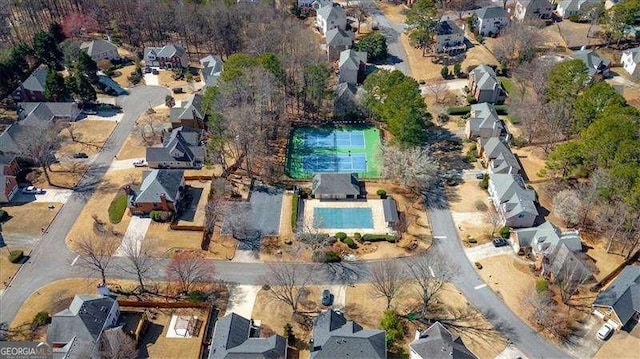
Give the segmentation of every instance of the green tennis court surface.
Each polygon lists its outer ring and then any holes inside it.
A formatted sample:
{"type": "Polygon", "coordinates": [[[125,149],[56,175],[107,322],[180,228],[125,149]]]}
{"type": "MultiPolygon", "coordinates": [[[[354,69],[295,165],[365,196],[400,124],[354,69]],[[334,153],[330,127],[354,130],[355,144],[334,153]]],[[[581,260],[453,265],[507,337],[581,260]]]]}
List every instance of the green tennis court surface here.
{"type": "Polygon", "coordinates": [[[292,178],[304,178],[311,177],[313,173],[326,172],[357,173],[362,178],[376,178],[380,176],[377,154],[380,147],[380,137],[379,130],[373,127],[324,128],[301,127],[294,130],[290,143],[287,171],[292,178]]]}

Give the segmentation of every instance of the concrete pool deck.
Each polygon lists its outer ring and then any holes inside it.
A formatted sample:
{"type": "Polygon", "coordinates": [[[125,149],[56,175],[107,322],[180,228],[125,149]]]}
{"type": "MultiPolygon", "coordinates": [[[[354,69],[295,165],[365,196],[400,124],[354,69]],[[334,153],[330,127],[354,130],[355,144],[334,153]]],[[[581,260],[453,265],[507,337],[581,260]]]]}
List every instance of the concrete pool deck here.
{"type": "Polygon", "coordinates": [[[338,232],[343,232],[351,236],[357,232],[361,234],[385,234],[390,232],[384,219],[383,203],[382,199],[355,200],[339,200],[333,201],[313,199],[306,199],[304,203],[303,221],[305,228],[311,228],[320,233],[326,233],[332,235],[338,232]],[[371,208],[373,223],[373,228],[314,228],[314,213],[315,208],[371,208]]]}

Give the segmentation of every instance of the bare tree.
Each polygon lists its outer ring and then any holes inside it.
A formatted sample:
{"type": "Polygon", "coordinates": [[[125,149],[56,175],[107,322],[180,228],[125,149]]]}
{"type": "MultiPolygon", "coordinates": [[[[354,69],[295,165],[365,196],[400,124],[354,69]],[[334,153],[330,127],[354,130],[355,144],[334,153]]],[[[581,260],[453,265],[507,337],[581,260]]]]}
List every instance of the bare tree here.
{"type": "Polygon", "coordinates": [[[556,194],[553,199],[553,209],[557,216],[564,221],[566,225],[570,227],[574,226],[580,222],[583,204],[576,190],[563,190],[556,194]]]}
{"type": "Polygon", "coordinates": [[[502,216],[496,210],[493,206],[489,209],[489,210],[484,213],[483,217],[486,222],[490,225],[491,225],[491,234],[489,235],[493,236],[494,235],[496,230],[503,222],[502,216]]]}
{"type": "Polygon", "coordinates": [[[540,21],[531,20],[522,22],[514,21],[510,22],[508,26],[501,31],[501,35],[497,40],[494,50],[494,54],[499,62],[503,65],[509,68],[514,68],[520,63],[531,60],[535,53],[535,48],[541,43],[541,38],[538,30],[542,24],[540,21]]]}
{"type": "Polygon", "coordinates": [[[156,144],[162,140],[162,132],[165,122],[163,117],[164,116],[156,113],[147,113],[142,116],[138,121],[134,130],[134,132],[138,134],[144,143],[149,146],[156,144]]]}
{"type": "Polygon", "coordinates": [[[397,182],[417,194],[423,194],[434,185],[437,178],[438,168],[436,161],[431,155],[429,147],[412,147],[405,149],[401,149],[395,146],[383,145],[381,148],[381,158],[383,163],[382,170],[383,177],[397,182]]]}
{"type": "Polygon", "coordinates": [[[426,82],[425,87],[427,91],[433,94],[435,100],[437,104],[443,104],[446,98],[447,86],[444,81],[431,81],[427,83],[426,82]]]}
{"type": "Polygon", "coordinates": [[[64,125],[62,121],[50,121],[48,122],[41,122],[25,124],[16,124],[17,130],[14,134],[14,138],[22,155],[31,159],[42,168],[47,181],[50,185],[51,182],[48,170],[52,160],[55,156],[55,152],[60,146],[60,132],[64,125]]]}
{"type": "MultiPolygon", "coordinates": [[[[136,348],[136,344],[132,337],[123,331],[122,328],[113,328],[104,331],[100,338],[98,346],[99,358],[102,359],[134,359],[138,357],[138,351],[136,348]]],[[[87,353],[89,358],[91,353],[87,353]]]]}
{"type": "Polygon", "coordinates": [[[215,268],[214,264],[201,258],[193,252],[183,252],[175,255],[169,263],[167,267],[167,274],[169,278],[177,282],[182,293],[188,293],[192,290],[193,286],[199,283],[209,283],[213,281],[215,273],[215,268]]]}
{"type": "Polygon", "coordinates": [[[145,284],[149,276],[155,268],[157,261],[153,256],[154,245],[155,241],[138,237],[125,239],[124,238],[119,248],[124,260],[119,266],[122,271],[136,277],[141,292],[146,292],[145,284]]]}
{"type": "Polygon", "coordinates": [[[566,312],[558,310],[558,306],[553,300],[551,292],[547,291],[538,294],[534,289],[523,295],[522,303],[529,308],[528,318],[533,324],[541,330],[547,331],[560,340],[564,340],[572,333],[571,325],[571,321],[566,312]]]}
{"type": "Polygon", "coordinates": [[[454,265],[444,265],[440,257],[435,253],[431,253],[427,255],[412,257],[406,261],[407,270],[411,278],[416,281],[418,288],[417,293],[421,303],[421,317],[426,318],[428,312],[433,298],[437,295],[446,281],[450,279],[455,269],[454,265]]]}
{"type": "Polygon", "coordinates": [[[300,265],[295,263],[275,262],[267,265],[267,272],[264,277],[264,283],[270,286],[269,293],[273,298],[291,307],[294,314],[299,314],[298,307],[300,300],[306,291],[307,287],[310,283],[314,271],[306,265],[300,265]]]}
{"type": "Polygon", "coordinates": [[[113,256],[120,243],[118,238],[114,236],[106,234],[107,235],[95,236],[90,236],[86,235],[79,238],[76,242],[76,251],[79,255],[78,260],[78,265],[83,268],[93,272],[97,272],[101,275],[102,285],[106,284],[106,278],[107,272],[110,267],[113,256]]]}
{"type": "Polygon", "coordinates": [[[402,269],[394,260],[385,260],[372,264],[369,271],[370,275],[372,290],[371,294],[377,297],[384,297],[386,300],[386,308],[389,309],[392,301],[400,292],[405,282],[402,269]]]}

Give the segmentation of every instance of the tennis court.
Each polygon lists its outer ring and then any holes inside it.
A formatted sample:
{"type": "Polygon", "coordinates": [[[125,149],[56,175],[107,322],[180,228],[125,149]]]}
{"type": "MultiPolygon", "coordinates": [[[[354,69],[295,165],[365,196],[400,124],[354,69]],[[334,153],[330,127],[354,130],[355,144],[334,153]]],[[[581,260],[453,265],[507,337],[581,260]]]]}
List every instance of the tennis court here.
{"type": "Polygon", "coordinates": [[[380,176],[379,168],[376,155],[380,147],[380,133],[376,127],[365,127],[332,128],[325,127],[299,127],[293,133],[290,143],[287,165],[287,173],[294,178],[306,178],[311,177],[313,173],[324,172],[358,173],[360,178],[376,178],[380,176]]]}

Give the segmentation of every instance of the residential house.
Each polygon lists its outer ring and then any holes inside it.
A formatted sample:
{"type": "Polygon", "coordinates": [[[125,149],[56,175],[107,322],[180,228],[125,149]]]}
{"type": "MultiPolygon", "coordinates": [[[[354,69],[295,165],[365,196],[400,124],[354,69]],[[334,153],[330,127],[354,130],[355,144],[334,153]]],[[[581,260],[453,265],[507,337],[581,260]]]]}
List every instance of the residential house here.
{"type": "Polygon", "coordinates": [[[333,29],[338,28],[342,30],[346,30],[347,20],[346,15],[343,8],[337,4],[330,3],[320,7],[317,9],[316,20],[316,26],[323,35],[326,35],[328,31],[333,29]]]}
{"type": "Polygon", "coordinates": [[[571,231],[561,232],[560,229],[547,220],[541,224],[535,227],[518,229],[513,231],[512,238],[512,245],[516,253],[523,255],[531,253],[539,259],[545,256],[550,256],[556,251],[557,247],[561,245],[576,253],[582,252],[582,240],[578,231],[571,231]]]}
{"type": "Polygon", "coordinates": [[[469,72],[469,87],[471,95],[476,99],[478,103],[486,102],[491,103],[500,103],[504,101],[506,97],[506,92],[497,77],[494,69],[487,65],[480,65],[469,72]]]}
{"type": "Polygon", "coordinates": [[[516,0],[514,11],[514,18],[520,21],[534,19],[547,19],[552,16],[553,8],[553,4],[548,0],[516,0]]]}
{"type": "Polygon", "coordinates": [[[638,64],[640,64],[640,46],[635,48],[629,49],[624,51],[621,56],[621,62],[624,69],[628,73],[636,80],[640,79],[640,70],[638,70],[638,64]]]}
{"type": "Polygon", "coordinates": [[[565,292],[572,294],[577,290],[579,286],[588,283],[592,283],[596,281],[594,273],[597,273],[597,268],[592,260],[586,254],[579,251],[574,251],[566,241],[561,240],[552,252],[544,256],[542,263],[542,275],[549,278],[552,282],[560,284],[565,292]]]}
{"type": "Polygon", "coordinates": [[[563,18],[568,18],[575,15],[582,15],[593,9],[595,7],[602,4],[602,0],[562,0],[558,2],[556,10],[559,16],[563,18]]]}
{"type": "Polygon", "coordinates": [[[331,0],[298,0],[296,5],[300,8],[305,7],[311,7],[317,10],[318,9],[325,6],[333,4],[331,0]]]}
{"type": "Polygon", "coordinates": [[[222,72],[223,68],[222,60],[218,56],[209,55],[199,60],[202,67],[201,73],[202,79],[206,87],[215,86],[222,72]]]}
{"type": "Polygon", "coordinates": [[[477,18],[475,26],[478,34],[485,36],[492,36],[498,34],[503,27],[507,26],[509,20],[507,11],[502,6],[491,6],[481,8],[475,11],[476,18],[477,18]]]}
{"type": "Polygon", "coordinates": [[[0,155],[0,186],[2,186],[2,192],[0,192],[0,202],[9,202],[18,190],[18,183],[16,177],[20,169],[16,156],[7,154],[8,155],[0,155]]]}
{"type": "Polygon", "coordinates": [[[89,42],[85,42],[80,45],[80,49],[86,52],[93,60],[97,62],[104,59],[111,60],[116,60],[120,59],[116,45],[106,40],[99,39],[89,42]]]}
{"type": "Polygon", "coordinates": [[[454,335],[439,322],[436,322],[427,329],[423,331],[417,330],[414,341],[409,344],[410,352],[409,359],[477,359],[477,356],[465,346],[460,336],[454,335]]]}
{"type": "Polygon", "coordinates": [[[170,120],[173,128],[184,127],[199,129],[205,129],[205,115],[202,109],[202,95],[198,94],[190,94],[185,101],[180,102],[170,109],[170,120]]]}
{"type": "Polygon", "coordinates": [[[337,85],[336,87],[334,99],[334,117],[342,119],[356,118],[362,114],[359,106],[358,93],[359,89],[355,84],[344,82],[337,85]]]}
{"type": "Polygon", "coordinates": [[[184,127],[177,127],[164,137],[162,147],[150,147],[146,148],[146,161],[150,168],[201,168],[205,158],[205,147],[202,142],[202,130],[195,129],[184,127]]]}
{"type": "Polygon", "coordinates": [[[146,67],[159,67],[164,69],[183,68],[187,68],[189,65],[189,60],[186,52],[182,47],[172,44],[168,44],[162,47],[144,47],[144,59],[146,67]]]}
{"type": "Polygon", "coordinates": [[[589,76],[592,77],[599,75],[606,77],[610,76],[610,71],[611,61],[605,58],[599,56],[595,51],[588,49],[584,49],[582,50],[574,51],[571,58],[581,60],[586,66],[589,72],[589,76]]]}
{"type": "Polygon", "coordinates": [[[358,324],[352,321],[347,321],[341,312],[333,310],[328,310],[320,314],[314,321],[312,337],[310,344],[310,359],[358,358],[377,359],[383,359],[387,358],[386,337],[385,331],[374,329],[365,329],[358,324]]]}
{"type": "Polygon", "coordinates": [[[467,50],[464,41],[464,31],[451,20],[444,20],[446,21],[441,21],[436,25],[435,34],[435,44],[436,52],[440,53],[445,52],[449,53],[463,51],[467,50]]]}
{"type": "Polygon", "coordinates": [[[395,226],[399,221],[399,214],[396,201],[391,198],[386,198],[382,200],[383,208],[383,214],[386,225],[391,228],[395,226]]]}
{"type": "Polygon", "coordinates": [[[492,174],[489,179],[488,191],[491,199],[502,219],[502,224],[514,228],[532,227],[538,215],[538,212],[535,203],[535,192],[525,187],[524,181],[520,175],[512,174],[492,174]]]}
{"type": "Polygon", "coordinates": [[[357,84],[359,76],[366,68],[367,56],[366,52],[357,51],[349,49],[341,52],[338,64],[339,66],[339,72],[338,76],[339,83],[344,83],[357,84]]]}
{"type": "Polygon", "coordinates": [[[275,334],[268,337],[260,337],[260,327],[255,325],[253,321],[232,312],[216,321],[209,351],[208,359],[256,358],[275,359],[283,359],[287,358],[287,339],[279,335],[275,334]]]}
{"type": "Polygon", "coordinates": [[[594,314],[619,329],[623,327],[634,320],[640,320],[640,266],[629,265],[625,267],[616,279],[604,290],[598,294],[592,306],[594,314]]]}
{"type": "Polygon", "coordinates": [[[120,314],[120,309],[115,297],[101,294],[90,295],[86,294],[81,294],[75,296],[68,308],[53,315],[47,333],[47,341],[52,344],[54,351],[58,353],[59,357],[70,358],[100,358],[111,335],[104,334],[111,331],[122,331],[122,327],[118,326],[118,321],[120,314]]]}
{"type": "Polygon", "coordinates": [[[43,65],[33,71],[30,76],[26,79],[16,88],[12,94],[13,99],[17,101],[46,101],[45,94],[46,76],[47,78],[48,68],[43,65]]]}
{"type": "Polygon", "coordinates": [[[340,57],[340,53],[351,48],[353,41],[353,33],[339,28],[335,28],[328,31],[326,35],[326,48],[329,62],[337,61],[340,57]]]}
{"type": "Polygon", "coordinates": [[[491,104],[483,102],[483,103],[471,105],[470,116],[466,123],[465,132],[467,139],[475,139],[479,137],[484,138],[495,137],[499,137],[503,131],[504,127],[496,112],[495,107],[491,104]]]}
{"type": "Polygon", "coordinates": [[[312,184],[312,194],[316,199],[327,200],[356,199],[362,195],[362,186],[356,173],[317,173],[313,175],[312,184]]]}
{"type": "Polygon", "coordinates": [[[517,174],[521,172],[521,167],[517,159],[510,149],[507,144],[502,141],[499,137],[492,137],[487,139],[483,138],[479,139],[478,153],[485,161],[490,174],[498,174],[502,173],[513,174],[517,174]]]}
{"type": "Polygon", "coordinates": [[[147,214],[154,210],[175,212],[179,207],[180,202],[183,198],[185,185],[184,176],[184,171],[176,169],[157,169],[149,171],[144,171],[142,175],[142,182],[140,186],[137,190],[128,185],[125,188],[128,198],[128,206],[132,214],[142,215],[147,214]]]}

